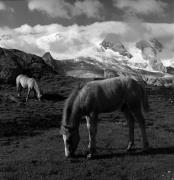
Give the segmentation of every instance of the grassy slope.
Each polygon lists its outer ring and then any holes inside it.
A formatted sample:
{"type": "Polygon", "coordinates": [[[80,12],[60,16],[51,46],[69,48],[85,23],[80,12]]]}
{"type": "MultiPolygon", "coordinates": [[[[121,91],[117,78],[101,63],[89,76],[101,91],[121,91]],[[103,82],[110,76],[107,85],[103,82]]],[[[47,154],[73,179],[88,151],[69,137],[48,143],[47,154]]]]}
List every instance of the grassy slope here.
{"type": "MultiPolygon", "coordinates": [[[[32,99],[27,104],[23,103],[19,105],[14,102],[1,100],[0,109],[0,130],[0,179],[20,180],[30,179],[34,179],[38,180],[43,179],[55,180],[72,179],[78,180],[87,179],[103,179],[136,180],[163,179],[165,180],[174,178],[174,169],[173,165],[174,161],[174,107],[169,101],[173,92],[169,90],[157,91],[149,92],[150,102],[152,110],[149,114],[146,114],[147,124],[147,130],[150,144],[153,148],[149,154],[143,154],[141,151],[141,141],[139,129],[136,127],[135,141],[137,150],[129,154],[124,151],[127,144],[128,136],[128,130],[123,115],[119,112],[100,115],[100,120],[97,139],[98,155],[95,160],[86,160],[85,155],[88,139],[85,123],[80,126],[81,140],[77,152],[77,159],[70,161],[64,160],[64,150],[62,138],[59,134],[59,127],[61,119],[64,98],[67,97],[73,86],[76,84],[74,78],[55,78],[54,81],[50,78],[41,80],[40,84],[45,94],[45,100],[41,103],[32,99]]],[[[5,86],[1,89],[0,94],[9,93],[16,96],[15,86],[5,86]]]]}

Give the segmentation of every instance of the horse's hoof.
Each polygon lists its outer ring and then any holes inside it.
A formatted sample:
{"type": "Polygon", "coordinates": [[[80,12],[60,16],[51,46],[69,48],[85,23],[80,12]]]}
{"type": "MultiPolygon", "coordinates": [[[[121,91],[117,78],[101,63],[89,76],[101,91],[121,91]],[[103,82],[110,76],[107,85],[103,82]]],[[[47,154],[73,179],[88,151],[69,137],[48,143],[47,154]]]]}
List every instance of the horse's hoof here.
{"type": "Polygon", "coordinates": [[[96,157],[97,152],[95,151],[96,152],[91,152],[87,153],[87,159],[89,160],[94,159],[95,155],[96,157]]]}
{"type": "Polygon", "coordinates": [[[143,152],[149,152],[150,149],[148,141],[145,145],[144,143],[143,152]]]}
{"type": "Polygon", "coordinates": [[[136,150],[133,148],[127,148],[126,151],[128,152],[132,152],[136,150]]]}
{"type": "Polygon", "coordinates": [[[88,153],[90,154],[87,154],[87,159],[89,160],[93,159],[94,155],[92,153],[88,153]]]}
{"type": "Polygon", "coordinates": [[[67,156],[65,156],[66,159],[70,159],[75,157],[75,154],[70,154],[67,156]]]}
{"type": "Polygon", "coordinates": [[[150,148],[148,147],[144,148],[143,148],[142,152],[143,150],[143,153],[149,153],[150,152],[150,148]]]}
{"type": "Polygon", "coordinates": [[[74,156],[70,155],[72,156],[67,156],[65,157],[65,161],[70,162],[71,162],[75,159],[74,156]]]}
{"type": "Polygon", "coordinates": [[[131,152],[134,151],[134,144],[133,143],[129,143],[126,149],[127,152],[131,152]]]}

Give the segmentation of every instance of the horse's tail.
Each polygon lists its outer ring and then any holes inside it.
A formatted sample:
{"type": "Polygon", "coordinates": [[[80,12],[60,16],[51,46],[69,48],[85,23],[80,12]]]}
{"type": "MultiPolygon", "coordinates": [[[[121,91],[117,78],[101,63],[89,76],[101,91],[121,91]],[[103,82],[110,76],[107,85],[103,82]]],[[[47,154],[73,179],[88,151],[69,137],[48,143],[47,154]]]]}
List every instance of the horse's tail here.
{"type": "Polygon", "coordinates": [[[141,90],[142,94],[142,100],[143,108],[145,112],[149,112],[150,108],[148,98],[148,96],[144,86],[142,85],[140,85],[141,90]]]}
{"type": "Polygon", "coordinates": [[[16,84],[17,92],[21,86],[20,81],[21,75],[18,75],[16,78],[16,84]]]}
{"type": "Polygon", "coordinates": [[[16,87],[19,83],[20,75],[19,74],[16,78],[16,87]]]}

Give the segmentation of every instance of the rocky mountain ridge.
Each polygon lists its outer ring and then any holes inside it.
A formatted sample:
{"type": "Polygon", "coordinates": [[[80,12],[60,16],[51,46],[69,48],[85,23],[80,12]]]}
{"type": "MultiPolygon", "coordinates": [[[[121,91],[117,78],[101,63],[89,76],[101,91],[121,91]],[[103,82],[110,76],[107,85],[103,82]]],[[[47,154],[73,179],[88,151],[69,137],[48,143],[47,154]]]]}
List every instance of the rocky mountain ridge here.
{"type": "Polygon", "coordinates": [[[111,41],[107,40],[103,40],[100,45],[101,45],[101,48],[105,50],[109,49],[115,52],[118,52],[120,55],[125,56],[129,58],[132,58],[133,57],[131,53],[129,53],[125,47],[121,42],[115,43],[111,41]]]}
{"type": "Polygon", "coordinates": [[[166,68],[158,57],[158,53],[162,52],[163,48],[163,45],[156,39],[152,39],[148,40],[141,40],[136,43],[136,47],[141,50],[142,54],[142,57],[146,60],[147,60],[149,64],[152,68],[152,69],[157,71],[161,71],[165,73],[167,72],[167,69],[166,68]]]}
{"type": "Polygon", "coordinates": [[[3,83],[14,83],[15,81],[16,76],[21,73],[27,74],[28,76],[32,76],[36,78],[39,78],[47,74],[52,74],[54,73],[52,67],[48,66],[43,60],[42,58],[33,54],[29,54],[19,50],[15,49],[10,49],[0,48],[0,82],[3,83]]]}
{"type": "Polygon", "coordinates": [[[0,48],[0,78],[1,82],[14,82],[15,77],[20,73],[24,73],[39,78],[47,74],[61,74],[81,78],[108,78],[118,76],[127,76],[132,77],[138,80],[143,80],[150,84],[160,86],[173,86],[173,77],[174,71],[172,67],[165,67],[160,60],[157,55],[160,51],[161,53],[163,47],[161,43],[155,39],[149,40],[142,40],[136,43],[136,48],[141,52],[142,58],[145,60],[142,62],[134,62],[134,54],[130,53],[124,45],[120,42],[116,43],[107,40],[103,40],[97,50],[95,55],[89,54],[89,56],[83,56],[73,59],[62,60],[57,60],[53,58],[50,52],[46,52],[42,57],[37,56],[33,54],[29,54],[15,49],[10,49],[0,48]]]}

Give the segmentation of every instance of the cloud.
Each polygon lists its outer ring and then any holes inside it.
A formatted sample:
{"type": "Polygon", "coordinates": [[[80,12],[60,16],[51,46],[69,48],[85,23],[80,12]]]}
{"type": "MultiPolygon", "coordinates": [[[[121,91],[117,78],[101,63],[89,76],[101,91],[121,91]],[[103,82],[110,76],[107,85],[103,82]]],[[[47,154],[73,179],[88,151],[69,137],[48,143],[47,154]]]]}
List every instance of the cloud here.
{"type": "Polygon", "coordinates": [[[78,1],[78,0],[74,2],[74,4],[69,3],[68,1],[62,0],[28,0],[28,7],[31,11],[35,10],[40,11],[54,18],[57,17],[68,19],[70,19],[75,16],[85,15],[89,18],[99,18],[100,16],[101,8],[102,10],[103,6],[99,0],[94,0],[96,1],[90,0],[78,1]]]}
{"type": "Polygon", "coordinates": [[[43,12],[47,14],[52,17],[58,17],[70,19],[69,9],[71,9],[71,5],[68,3],[67,3],[63,0],[48,0],[50,1],[46,0],[29,0],[28,5],[28,7],[31,11],[36,10],[43,12]]]}
{"type": "Polygon", "coordinates": [[[103,5],[99,2],[101,1],[95,0],[96,1],[90,0],[86,0],[82,1],[76,1],[73,8],[72,9],[72,15],[75,16],[81,15],[84,14],[89,18],[95,17],[99,18],[100,16],[100,11],[103,7],[103,5]]]}
{"type": "Polygon", "coordinates": [[[126,12],[135,14],[146,15],[153,14],[164,15],[165,11],[164,11],[167,5],[168,4],[163,1],[157,0],[113,0],[113,3],[114,7],[118,8],[125,11],[126,12]]]}
{"type": "Polygon", "coordinates": [[[94,48],[101,43],[101,42],[105,37],[108,33],[115,33],[122,34],[125,32],[126,28],[125,24],[120,22],[104,22],[102,23],[95,23],[90,25],[84,26],[73,25],[71,26],[63,26],[58,24],[46,25],[37,25],[33,27],[26,24],[14,29],[6,28],[0,28],[0,46],[8,48],[14,48],[22,50],[28,53],[34,53],[38,55],[42,56],[45,52],[50,51],[53,56],[58,59],[73,58],[82,55],[84,52],[87,53],[87,49],[94,48]]]}
{"type": "Polygon", "coordinates": [[[147,25],[149,29],[151,32],[151,37],[154,37],[160,41],[164,47],[163,51],[159,54],[159,57],[163,59],[174,59],[174,24],[169,24],[165,23],[161,24],[156,24],[155,26],[151,26],[153,25],[149,23],[147,25]]]}
{"type": "Polygon", "coordinates": [[[2,10],[6,10],[7,7],[6,6],[3,2],[0,1],[0,12],[2,10]]]}
{"type": "Polygon", "coordinates": [[[95,51],[96,47],[99,47],[99,44],[106,38],[116,41],[121,41],[127,48],[131,50],[132,46],[139,40],[143,39],[156,38],[164,45],[164,49],[160,56],[164,59],[170,58],[174,58],[174,24],[168,24],[160,23],[162,24],[144,23],[139,22],[137,27],[134,23],[130,24],[122,22],[109,21],[107,22],[97,22],[89,25],[83,26],[77,25],[65,26],[59,25],[61,24],[42,25],[31,26],[26,24],[14,29],[7,28],[0,28],[0,47],[13,48],[19,49],[28,53],[33,53],[42,56],[44,53],[49,51],[53,56],[54,58],[59,59],[75,58],[79,56],[85,55],[90,56],[91,50],[95,51]]]}
{"type": "Polygon", "coordinates": [[[14,12],[14,9],[10,7],[7,7],[5,3],[1,1],[0,2],[0,11],[3,11],[14,12]]]}

